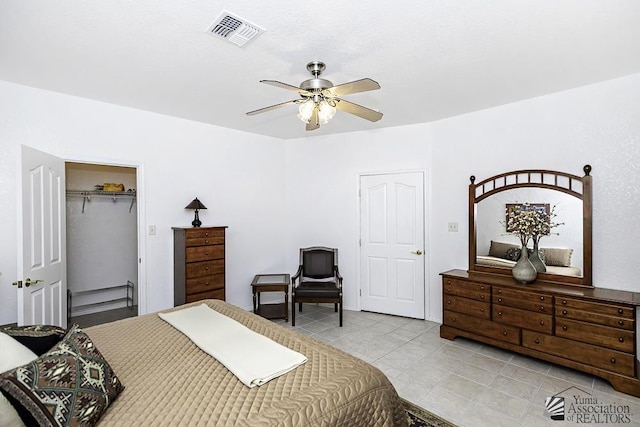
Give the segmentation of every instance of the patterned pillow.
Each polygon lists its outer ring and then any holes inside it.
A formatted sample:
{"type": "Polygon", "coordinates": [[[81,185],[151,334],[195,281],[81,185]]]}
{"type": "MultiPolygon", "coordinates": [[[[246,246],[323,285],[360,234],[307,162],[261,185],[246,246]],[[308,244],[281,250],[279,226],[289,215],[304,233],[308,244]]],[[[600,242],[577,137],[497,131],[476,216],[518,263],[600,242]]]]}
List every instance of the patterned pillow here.
{"type": "Polygon", "coordinates": [[[574,249],[556,248],[542,248],[541,250],[544,254],[545,264],[551,266],[556,266],[567,267],[571,266],[571,257],[574,249]]]}
{"type": "Polygon", "coordinates": [[[520,257],[521,253],[521,249],[519,248],[512,247],[507,250],[506,255],[506,259],[513,261],[518,261],[520,257]]]}
{"type": "Polygon", "coordinates": [[[512,248],[519,249],[520,247],[519,245],[508,243],[491,241],[490,246],[489,252],[489,256],[505,259],[510,259],[507,256],[507,251],[512,248]]]}
{"type": "Polygon", "coordinates": [[[62,340],[66,333],[66,330],[58,326],[46,325],[33,325],[29,326],[6,326],[0,327],[0,331],[12,337],[35,353],[39,356],[51,349],[55,345],[62,340]]]}
{"type": "Polygon", "coordinates": [[[110,366],[88,336],[77,325],[73,325],[60,343],[36,360],[0,375],[0,390],[11,402],[27,425],[37,424],[59,426],[82,425],[95,425],[102,414],[124,388],[110,366]]]}

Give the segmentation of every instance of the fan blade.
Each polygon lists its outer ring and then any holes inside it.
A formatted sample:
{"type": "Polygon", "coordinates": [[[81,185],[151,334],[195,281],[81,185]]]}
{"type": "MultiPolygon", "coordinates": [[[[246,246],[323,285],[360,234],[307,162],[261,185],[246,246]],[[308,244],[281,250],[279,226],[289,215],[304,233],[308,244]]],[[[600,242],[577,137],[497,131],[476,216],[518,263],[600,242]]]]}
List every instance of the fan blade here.
{"type": "Polygon", "coordinates": [[[326,89],[328,91],[335,97],[339,97],[344,95],[374,90],[380,89],[380,85],[375,81],[369,78],[365,78],[360,80],[350,82],[342,84],[326,89]]]}
{"type": "Polygon", "coordinates": [[[260,80],[261,83],[263,83],[277,87],[297,92],[301,95],[308,96],[313,96],[313,93],[295,86],[285,83],[273,80],[260,80]]]}
{"type": "Polygon", "coordinates": [[[319,107],[315,106],[312,112],[312,115],[309,121],[306,126],[306,130],[309,131],[315,130],[319,128],[320,126],[318,112],[318,108],[319,107]]]}
{"type": "Polygon", "coordinates": [[[336,108],[338,109],[357,116],[370,121],[374,122],[379,120],[383,117],[382,113],[359,105],[345,100],[336,98],[336,108]]]}
{"type": "Polygon", "coordinates": [[[304,100],[292,100],[282,103],[273,105],[259,109],[251,111],[246,113],[248,115],[254,115],[270,111],[279,108],[290,105],[296,104],[304,100]]]}

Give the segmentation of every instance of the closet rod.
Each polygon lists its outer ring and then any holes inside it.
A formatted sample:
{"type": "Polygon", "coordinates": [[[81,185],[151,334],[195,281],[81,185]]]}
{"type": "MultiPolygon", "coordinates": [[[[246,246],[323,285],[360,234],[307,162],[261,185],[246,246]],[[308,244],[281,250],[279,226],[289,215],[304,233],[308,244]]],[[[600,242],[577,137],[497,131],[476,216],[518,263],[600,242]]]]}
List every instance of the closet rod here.
{"type": "Polygon", "coordinates": [[[104,197],[111,197],[115,203],[117,198],[131,198],[131,203],[129,209],[129,213],[131,213],[133,205],[136,200],[136,192],[135,190],[124,192],[110,192],[99,190],[66,190],[66,196],[79,196],[83,197],[82,212],[83,214],[85,210],[85,205],[86,201],[91,201],[91,196],[104,197]]]}

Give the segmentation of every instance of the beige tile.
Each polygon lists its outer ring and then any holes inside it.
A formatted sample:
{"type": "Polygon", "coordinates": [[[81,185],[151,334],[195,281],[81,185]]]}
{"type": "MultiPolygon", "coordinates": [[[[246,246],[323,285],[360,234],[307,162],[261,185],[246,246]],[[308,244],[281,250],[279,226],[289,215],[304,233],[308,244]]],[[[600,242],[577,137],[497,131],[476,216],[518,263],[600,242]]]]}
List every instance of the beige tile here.
{"type": "Polygon", "coordinates": [[[467,359],[466,362],[473,365],[490,371],[496,373],[501,372],[507,363],[507,362],[482,354],[478,353],[473,353],[470,358],[467,359]]]}
{"type": "Polygon", "coordinates": [[[517,420],[523,420],[530,402],[526,400],[509,395],[500,390],[497,390],[489,387],[485,389],[483,393],[477,395],[475,401],[497,411],[502,411],[506,412],[506,415],[517,420]]]}
{"type": "Polygon", "coordinates": [[[514,354],[512,360],[511,358],[510,363],[532,370],[534,370],[544,374],[547,374],[550,368],[550,364],[547,362],[532,358],[524,355],[514,354]]]}
{"type": "Polygon", "coordinates": [[[579,384],[585,387],[580,387],[587,391],[591,391],[594,381],[594,377],[591,375],[577,371],[573,369],[568,368],[553,364],[548,371],[548,375],[557,378],[563,379],[570,382],[574,384],[579,384]]]}
{"type": "Polygon", "coordinates": [[[442,347],[435,351],[448,357],[449,357],[463,361],[469,359],[474,353],[474,352],[460,347],[449,344],[442,347]]]}
{"type": "Polygon", "coordinates": [[[460,362],[454,372],[460,376],[466,378],[483,385],[489,385],[496,377],[497,373],[470,364],[465,362],[460,362]]]}
{"type": "Polygon", "coordinates": [[[413,402],[426,409],[443,418],[460,426],[464,426],[463,421],[464,412],[472,405],[472,401],[454,393],[435,387],[425,397],[413,402]]]}
{"type": "Polygon", "coordinates": [[[539,388],[509,377],[499,375],[491,382],[490,387],[498,390],[515,397],[529,401],[533,397],[535,396],[539,388]]]}
{"type": "Polygon", "coordinates": [[[513,357],[514,353],[499,348],[486,345],[483,345],[477,352],[487,356],[492,357],[499,360],[505,361],[509,361],[513,357]]]}
{"type": "Polygon", "coordinates": [[[511,363],[507,363],[501,371],[501,375],[509,377],[531,385],[535,387],[539,387],[544,381],[546,374],[533,370],[513,364],[511,363]]]}
{"type": "Polygon", "coordinates": [[[520,420],[510,417],[508,410],[504,411],[499,411],[480,404],[475,401],[465,413],[463,420],[463,426],[484,427],[512,427],[520,424],[520,420]]]}
{"type": "Polygon", "coordinates": [[[450,374],[440,381],[434,390],[437,389],[444,390],[458,395],[470,400],[476,400],[481,395],[487,392],[488,388],[487,387],[456,374],[450,374]]]}

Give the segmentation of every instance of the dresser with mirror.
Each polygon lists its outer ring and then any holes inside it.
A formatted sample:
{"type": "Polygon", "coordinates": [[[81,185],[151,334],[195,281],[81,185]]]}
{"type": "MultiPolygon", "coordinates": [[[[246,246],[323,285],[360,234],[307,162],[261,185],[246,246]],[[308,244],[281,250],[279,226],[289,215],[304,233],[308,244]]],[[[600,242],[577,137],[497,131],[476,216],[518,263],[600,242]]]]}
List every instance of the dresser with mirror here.
{"type": "Polygon", "coordinates": [[[640,293],[611,289],[592,283],[592,188],[591,167],[586,165],[583,176],[548,170],[522,170],[503,173],[478,182],[472,175],[469,191],[469,270],[453,270],[442,273],[443,287],[443,323],[440,329],[441,337],[452,340],[458,337],[464,337],[585,372],[606,379],[616,390],[640,397],[640,365],[638,353],[640,345],[640,293]],[[507,215],[511,206],[524,205],[553,212],[555,228],[539,239],[538,253],[545,264],[531,283],[523,284],[513,279],[512,270],[523,248],[520,240],[508,232],[507,215]]]}

